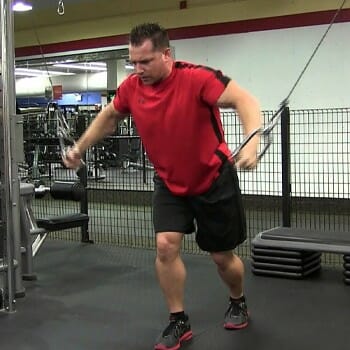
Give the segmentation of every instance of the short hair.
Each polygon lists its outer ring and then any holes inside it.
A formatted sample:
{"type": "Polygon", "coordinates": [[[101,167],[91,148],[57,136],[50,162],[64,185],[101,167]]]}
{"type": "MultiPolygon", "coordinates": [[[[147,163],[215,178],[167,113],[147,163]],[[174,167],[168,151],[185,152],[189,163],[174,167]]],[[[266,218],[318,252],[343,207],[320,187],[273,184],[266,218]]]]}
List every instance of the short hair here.
{"type": "Polygon", "coordinates": [[[170,46],[169,42],[169,38],[166,30],[157,23],[145,23],[135,26],[131,31],[129,37],[129,43],[133,46],[140,46],[146,40],[151,40],[154,50],[164,49],[170,46]]]}

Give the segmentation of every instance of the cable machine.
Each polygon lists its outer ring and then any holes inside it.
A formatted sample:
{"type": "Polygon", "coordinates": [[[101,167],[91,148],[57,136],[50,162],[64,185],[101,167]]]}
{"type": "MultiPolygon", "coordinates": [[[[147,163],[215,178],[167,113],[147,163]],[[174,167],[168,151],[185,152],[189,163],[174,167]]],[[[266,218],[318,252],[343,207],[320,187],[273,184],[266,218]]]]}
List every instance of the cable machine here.
{"type": "Polygon", "coordinates": [[[0,167],[0,196],[1,200],[0,217],[0,310],[11,313],[15,311],[15,300],[16,288],[21,287],[21,280],[20,276],[16,277],[16,264],[15,255],[20,254],[19,237],[20,229],[18,224],[20,220],[19,207],[19,184],[14,154],[15,145],[13,128],[16,124],[15,105],[14,51],[14,37],[12,5],[12,0],[1,0],[1,7],[0,20],[1,30],[1,92],[0,103],[1,107],[0,118],[0,154],[1,158],[0,167]]]}

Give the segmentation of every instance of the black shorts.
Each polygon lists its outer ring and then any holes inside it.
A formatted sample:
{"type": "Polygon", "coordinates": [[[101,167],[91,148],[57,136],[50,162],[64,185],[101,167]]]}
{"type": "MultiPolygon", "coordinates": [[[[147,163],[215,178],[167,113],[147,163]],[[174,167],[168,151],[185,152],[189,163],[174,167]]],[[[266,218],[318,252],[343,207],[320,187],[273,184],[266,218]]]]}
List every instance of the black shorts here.
{"type": "Polygon", "coordinates": [[[237,173],[231,163],[227,161],[222,167],[218,177],[207,192],[201,195],[195,196],[176,196],[171,193],[161,179],[156,175],[154,179],[155,188],[153,196],[153,222],[156,233],[161,232],[179,232],[188,234],[196,231],[196,241],[199,247],[204,251],[213,252],[224,251],[233,249],[243,242],[247,238],[245,217],[237,173]]]}

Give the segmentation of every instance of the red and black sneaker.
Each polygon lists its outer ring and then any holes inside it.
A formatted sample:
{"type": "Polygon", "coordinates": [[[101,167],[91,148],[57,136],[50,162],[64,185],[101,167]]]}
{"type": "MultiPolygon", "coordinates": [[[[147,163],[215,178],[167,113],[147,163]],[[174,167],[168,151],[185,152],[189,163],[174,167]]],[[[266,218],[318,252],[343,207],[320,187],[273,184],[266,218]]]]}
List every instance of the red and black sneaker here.
{"type": "Polygon", "coordinates": [[[188,316],[184,319],[170,319],[170,323],[162,333],[158,336],[154,349],[157,350],[176,350],[180,348],[183,341],[186,341],[191,339],[193,335],[189,321],[188,316]]]}
{"type": "Polygon", "coordinates": [[[229,306],[225,314],[224,323],[224,328],[227,329],[231,330],[236,329],[240,329],[244,328],[248,326],[248,318],[249,318],[247,306],[244,297],[240,298],[242,299],[236,300],[230,299],[229,306]]]}

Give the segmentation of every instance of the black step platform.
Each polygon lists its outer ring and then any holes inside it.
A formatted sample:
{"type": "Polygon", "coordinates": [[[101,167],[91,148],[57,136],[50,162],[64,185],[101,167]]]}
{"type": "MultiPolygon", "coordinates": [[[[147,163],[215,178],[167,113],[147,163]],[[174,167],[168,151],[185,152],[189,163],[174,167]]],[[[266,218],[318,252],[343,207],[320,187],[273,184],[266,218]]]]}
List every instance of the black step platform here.
{"type": "MultiPolygon", "coordinates": [[[[281,264],[271,263],[264,263],[256,261],[253,260],[252,265],[257,271],[257,269],[268,270],[286,272],[304,273],[308,271],[313,269],[316,265],[320,266],[321,261],[320,257],[319,259],[314,260],[304,265],[302,264],[294,264],[296,265],[287,264],[279,263],[281,264]]],[[[345,277],[350,277],[350,275],[348,276],[345,277]]]]}
{"type": "Polygon", "coordinates": [[[350,233],[344,232],[328,232],[296,228],[282,227],[277,227],[260,233],[252,240],[252,272],[257,275],[262,275],[283,277],[300,279],[310,275],[321,268],[321,252],[331,252],[344,254],[344,283],[349,284],[350,272],[348,268],[350,261],[350,233]]]}
{"type": "Polygon", "coordinates": [[[281,277],[299,279],[306,277],[321,269],[321,253],[319,252],[294,250],[289,250],[286,248],[277,248],[271,247],[265,248],[261,245],[254,245],[253,241],[252,256],[252,272],[256,275],[260,275],[281,277]]]}
{"type": "Polygon", "coordinates": [[[350,263],[344,263],[343,265],[344,269],[350,271],[350,263]]]}
{"type": "Polygon", "coordinates": [[[320,270],[321,266],[317,264],[311,268],[304,271],[300,271],[296,272],[296,271],[292,272],[275,270],[271,270],[263,269],[252,267],[252,270],[253,274],[262,276],[279,277],[294,279],[303,279],[308,276],[320,270]]]}
{"type": "Polygon", "coordinates": [[[252,251],[254,254],[261,255],[274,256],[287,258],[294,259],[302,259],[308,256],[310,255],[306,252],[298,250],[289,250],[285,248],[281,248],[281,249],[273,247],[269,248],[270,247],[266,247],[265,242],[263,242],[264,244],[255,243],[253,247],[252,246],[252,251]]]}
{"type": "Polygon", "coordinates": [[[330,252],[346,254],[350,255],[350,233],[346,232],[319,231],[297,228],[281,227],[277,227],[260,233],[254,238],[254,243],[266,246],[278,248],[299,249],[305,251],[309,250],[313,251],[330,252]]]}
{"type": "MultiPolygon", "coordinates": [[[[314,252],[310,254],[298,257],[292,258],[282,256],[284,255],[279,256],[275,256],[274,254],[269,255],[255,253],[253,251],[252,256],[253,260],[257,262],[265,263],[267,262],[276,264],[293,265],[291,266],[298,265],[304,265],[317,259],[321,257],[321,253],[319,252],[314,252]]],[[[270,252],[273,249],[269,249],[270,252]]],[[[295,252],[294,250],[293,253],[295,252]]]]}
{"type": "Polygon", "coordinates": [[[343,280],[345,284],[350,285],[350,255],[346,254],[343,256],[344,262],[343,266],[344,268],[344,278],[343,280]]]}

